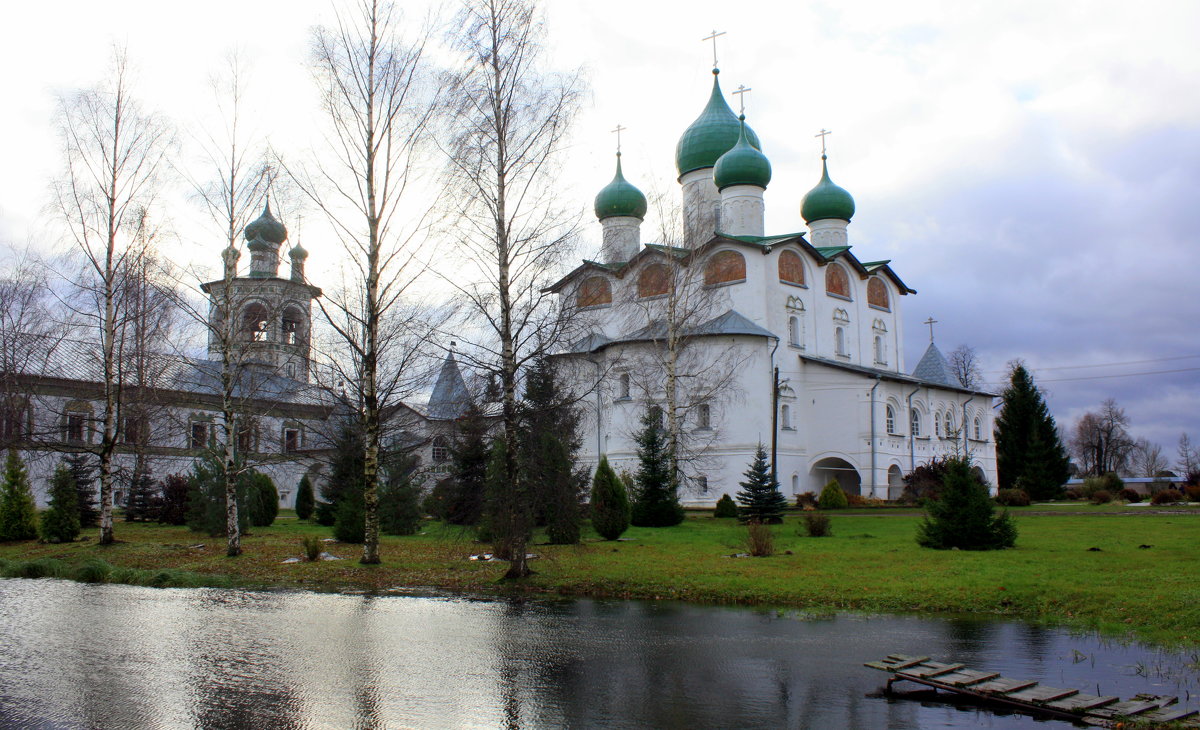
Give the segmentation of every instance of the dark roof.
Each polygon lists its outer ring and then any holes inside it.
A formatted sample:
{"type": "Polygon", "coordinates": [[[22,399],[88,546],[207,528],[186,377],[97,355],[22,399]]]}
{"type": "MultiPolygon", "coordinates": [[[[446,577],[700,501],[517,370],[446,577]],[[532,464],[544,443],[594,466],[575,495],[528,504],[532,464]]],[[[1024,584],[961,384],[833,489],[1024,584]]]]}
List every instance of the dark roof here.
{"type": "Polygon", "coordinates": [[[434,420],[453,420],[463,415],[473,402],[452,351],[446,357],[435,382],[426,411],[427,417],[434,420]]]}
{"type": "Polygon", "coordinates": [[[848,371],[895,382],[908,383],[917,386],[935,387],[996,398],[996,394],[985,391],[965,388],[960,385],[927,380],[915,375],[910,375],[832,360],[824,358],[800,354],[799,358],[803,361],[848,371]]]}
{"type": "Polygon", "coordinates": [[[921,359],[913,371],[913,376],[924,381],[957,388],[963,387],[958,378],[954,375],[948,362],[932,341],[921,359]]]}
{"type": "MultiPolygon", "coordinates": [[[[733,335],[741,335],[776,338],[777,336],[734,310],[730,310],[685,330],[685,336],[694,337],[733,335]]],[[[599,351],[610,345],[641,342],[651,342],[663,340],[667,335],[667,326],[664,320],[656,320],[637,330],[611,339],[600,333],[591,333],[572,344],[563,354],[580,354],[599,351]]]]}

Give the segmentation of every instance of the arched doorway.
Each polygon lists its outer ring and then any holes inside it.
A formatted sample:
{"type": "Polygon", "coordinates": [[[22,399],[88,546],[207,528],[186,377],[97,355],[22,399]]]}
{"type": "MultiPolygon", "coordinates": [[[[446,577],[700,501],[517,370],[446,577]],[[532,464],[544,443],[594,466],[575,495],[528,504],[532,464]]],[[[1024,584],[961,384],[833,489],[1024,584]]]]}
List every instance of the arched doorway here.
{"type": "Polygon", "coordinates": [[[861,494],[861,477],[855,468],[847,461],[839,457],[826,457],[816,462],[811,469],[813,489],[814,493],[819,494],[822,488],[831,480],[836,480],[847,494],[857,495],[861,494]]]}
{"type": "Polygon", "coordinates": [[[892,464],[888,470],[888,492],[887,499],[891,501],[899,500],[903,492],[904,486],[903,476],[899,466],[892,464]]]}

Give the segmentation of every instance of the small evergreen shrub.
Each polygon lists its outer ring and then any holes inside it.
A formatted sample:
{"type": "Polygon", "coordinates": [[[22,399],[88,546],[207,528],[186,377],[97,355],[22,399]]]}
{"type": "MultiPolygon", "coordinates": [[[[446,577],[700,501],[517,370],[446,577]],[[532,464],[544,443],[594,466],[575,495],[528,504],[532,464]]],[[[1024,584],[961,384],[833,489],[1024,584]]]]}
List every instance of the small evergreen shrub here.
{"type": "Polygon", "coordinates": [[[1113,498],[1112,494],[1106,490],[1102,489],[1094,492],[1091,496],[1090,501],[1094,504],[1106,504],[1112,502],[1113,498]]]}
{"type": "Polygon", "coordinates": [[[638,447],[639,466],[636,476],[636,488],[631,508],[631,524],[641,527],[668,527],[680,524],[684,518],[684,511],[678,499],[676,476],[673,472],[668,451],[667,434],[661,423],[662,411],[657,408],[649,408],[642,419],[642,430],[634,437],[638,447]]]}
{"type": "Polygon", "coordinates": [[[1142,495],[1133,489],[1125,488],[1119,493],[1118,498],[1129,503],[1139,503],[1142,499],[1142,495]]]}
{"type": "Polygon", "coordinates": [[[1028,506],[1030,503],[1030,497],[1023,489],[999,489],[996,498],[997,503],[1004,506],[1028,506]]]}
{"type": "Polygon", "coordinates": [[[0,542],[37,539],[38,535],[37,512],[26,469],[15,448],[8,453],[0,489],[0,542]]]}
{"type": "Polygon", "coordinates": [[[381,488],[378,507],[381,532],[390,535],[406,536],[415,534],[419,531],[422,519],[419,490],[406,473],[389,479],[381,488]]]}
{"type": "Polygon", "coordinates": [[[173,474],[165,477],[160,484],[161,502],[157,519],[159,523],[171,525],[183,525],[187,523],[189,486],[187,476],[180,474],[173,474]]]}
{"type": "Polygon", "coordinates": [[[302,538],[302,547],[305,560],[309,562],[314,562],[318,561],[323,551],[323,543],[320,537],[315,535],[309,535],[302,538]]]}
{"type": "Polygon", "coordinates": [[[161,509],[161,503],[157,486],[148,474],[136,473],[129,478],[128,491],[124,508],[125,520],[129,522],[148,522],[156,519],[161,509]]]}
{"type": "Polygon", "coordinates": [[[312,517],[315,507],[315,494],[310,477],[307,474],[303,476],[298,485],[295,506],[298,519],[307,520],[312,517]]]}
{"type": "Polygon", "coordinates": [[[744,474],[745,480],[739,483],[742,488],[737,494],[739,519],[744,522],[758,522],[766,524],[778,524],[782,522],[783,511],[787,508],[787,501],[780,492],[778,482],[771,472],[764,447],[760,442],[753,460],[744,474]]]}
{"type": "Polygon", "coordinates": [[[339,542],[357,544],[362,544],[365,540],[365,506],[363,493],[359,491],[348,491],[342,495],[338,503],[335,520],[333,526],[333,535],[339,542]]]}
{"type": "Polygon", "coordinates": [[[832,532],[831,527],[831,520],[829,516],[819,512],[813,511],[804,514],[804,526],[806,534],[810,537],[822,537],[831,536],[832,532]]]}
{"type": "Polygon", "coordinates": [[[841,487],[837,480],[833,479],[826,484],[822,491],[818,501],[818,507],[823,510],[844,509],[848,507],[849,503],[845,492],[841,487]]]}
{"type": "Polygon", "coordinates": [[[422,509],[424,513],[439,521],[450,521],[450,509],[452,502],[452,493],[456,486],[453,477],[438,479],[422,500],[422,509]]]}
{"type": "Polygon", "coordinates": [[[754,557],[766,557],[774,554],[774,545],[773,534],[769,525],[755,520],[752,520],[746,523],[747,529],[747,551],[754,557]]]}
{"type": "Polygon", "coordinates": [[[95,479],[95,473],[89,461],[90,455],[81,453],[68,456],[64,460],[72,473],[77,487],[77,499],[80,516],[80,526],[84,529],[97,527],[99,523],[99,516],[97,486],[95,479]]]}
{"type": "Polygon", "coordinates": [[[1077,501],[1082,500],[1083,496],[1080,490],[1074,489],[1069,489],[1064,492],[1064,499],[1071,501],[1077,501]]]}
{"type": "Polygon", "coordinates": [[[1175,504],[1183,501],[1183,496],[1178,490],[1172,489],[1166,489],[1155,493],[1151,499],[1151,505],[1175,504]]]}
{"type": "Polygon", "coordinates": [[[246,492],[246,501],[249,512],[249,521],[252,526],[259,527],[270,526],[277,517],[279,509],[279,496],[273,481],[269,476],[255,470],[250,470],[242,475],[244,479],[246,492]]]}
{"type": "Polygon", "coordinates": [[[739,515],[737,506],[733,500],[728,494],[724,494],[717,502],[714,509],[713,518],[735,518],[739,515]]]}
{"type": "Polygon", "coordinates": [[[991,550],[1014,546],[1017,533],[1015,525],[1005,510],[997,515],[986,487],[972,472],[970,461],[964,458],[955,457],[947,460],[946,475],[937,501],[927,502],[927,515],[918,528],[917,541],[921,546],[937,549],[991,550]]]}
{"type": "Polygon", "coordinates": [[[77,581],[91,583],[102,583],[107,582],[113,571],[113,567],[105,561],[96,558],[92,558],[84,562],[75,569],[73,578],[77,581]]]}
{"type": "Polygon", "coordinates": [[[60,464],[51,478],[49,508],[41,515],[40,534],[42,541],[49,543],[74,542],[80,533],[78,499],[76,486],[72,472],[65,464],[60,464]]]}
{"type": "Polygon", "coordinates": [[[594,530],[605,540],[615,540],[629,528],[631,517],[631,509],[625,483],[617,476],[609,464],[606,456],[602,456],[594,476],[590,500],[591,519],[594,530]]]}
{"type": "MultiPolygon", "coordinates": [[[[211,537],[226,536],[227,522],[224,464],[211,456],[206,456],[194,461],[192,474],[188,478],[189,487],[187,525],[192,531],[206,533],[211,537]]],[[[244,535],[249,524],[249,511],[246,478],[246,472],[241,472],[235,488],[235,497],[237,504],[239,531],[244,535]]]]}

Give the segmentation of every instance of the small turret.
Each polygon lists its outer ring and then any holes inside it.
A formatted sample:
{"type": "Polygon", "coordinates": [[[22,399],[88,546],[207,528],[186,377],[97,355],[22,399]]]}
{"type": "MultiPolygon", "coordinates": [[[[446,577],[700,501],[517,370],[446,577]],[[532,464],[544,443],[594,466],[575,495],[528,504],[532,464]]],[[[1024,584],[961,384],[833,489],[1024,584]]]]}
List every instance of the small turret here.
{"type": "Polygon", "coordinates": [[[763,194],[772,177],[771,165],[765,155],[749,143],[746,133],[745,116],[740,116],[741,129],[737,143],[718,159],[714,167],[713,179],[721,197],[720,231],[732,235],[764,235],[765,206],[763,194]]]}
{"type": "Polygon", "coordinates": [[[268,200],[260,217],[248,224],[244,230],[247,246],[251,252],[250,276],[256,278],[270,278],[278,276],[279,256],[280,246],[287,240],[287,228],[271,214],[268,200]]]}
{"type": "Polygon", "coordinates": [[[618,150],[616,172],[612,181],[599,192],[595,199],[594,209],[603,229],[602,260],[606,263],[628,262],[640,249],[640,227],[647,210],[647,201],[643,193],[623,178],[620,155],[618,150]]]}
{"type": "Polygon", "coordinates": [[[295,282],[305,282],[304,266],[309,253],[298,243],[290,250],[289,255],[291,266],[291,272],[290,279],[295,282]]]}
{"type": "Polygon", "coordinates": [[[804,196],[801,206],[802,217],[809,226],[811,234],[811,243],[816,246],[842,246],[847,244],[847,227],[855,211],[855,205],[852,197],[846,190],[833,183],[828,174],[827,155],[822,153],[822,176],[818,184],[804,196]]]}

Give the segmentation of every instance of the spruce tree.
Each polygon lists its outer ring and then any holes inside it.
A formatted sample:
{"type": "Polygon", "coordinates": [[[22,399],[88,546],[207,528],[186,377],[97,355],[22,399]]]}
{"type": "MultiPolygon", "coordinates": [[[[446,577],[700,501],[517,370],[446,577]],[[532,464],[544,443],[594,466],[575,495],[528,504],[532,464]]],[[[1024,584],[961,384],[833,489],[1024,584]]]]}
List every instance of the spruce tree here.
{"type": "MultiPolygon", "coordinates": [[[[316,521],[323,526],[333,526],[339,518],[339,504],[345,497],[357,495],[360,502],[364,486],[364,451],[361,434],[355,424],[348,424],[343,427],[334,443],[334,456],[331,466],[330,475],[320,490],[321,498],[315,509],[316,521]]],[[[365,518],[364,508],[358,507],[357,514],[365,518]]],[[[356,511],[352,508],[347,514],[356,511]]]]}
{"type": "Polygon", "coordinates": [[[590,503],[592,525],[596,532],[606,540],[615,540],[629,528],[631,516],[630,503],[625,485],[610,466],[606,457],[602,455],[593,479],[590,503]]]}
{"type": "MultiPolygon", "coordinates": [[[[187,478],[189,482],[187,524],[191,530],[205,533],[212,537],[226,536],[227,528],[224,463],[212,454],[207,454],[194,462],[192,474],[187,478]]],[[[239,533],[245,535],[249,525],[249,512],[246,480],[244,471],[236,486],[239,533]]]]}
{"type": "Polygon", "coordinates": [[[452,468],[452,477],[447,489],[443,490],[446,502],[440,509],[448,523],[459,525],[477,525],[483,513],[486,496],[486,479],[490,449],[487,438],[488,425],[481,411],[472,403],[456,424],[458,431],[451,450],[452,468]]]}
{"type": "Polygon", "coordinates": [[[536,361],[526,376],[525,389],[520,406],[521,434],[518,458],[520,470],[526,477],[532,490],[533,512],[537,524],[546,526],[549,542],[557,544],[572,544],[579,540],[582,502],[587,481],[586,472],[572,468],[574,457],[580,445],[578,432],[579,414],[571,394],[564,392],[549,358],[543,357],[536,361]]]}
{"type": "Polygon", "coordinates": [[[493,443],[486,474],[487,501],[484,518],[481,522],[481,530],[492,535],[493,552],[501,559],[512,560],[515,545],[525,545],[530,538],[529,527],[532,523],[528,501],[511,498],[507,492],[523,487],[509,483],[506,474],[507,447],[503,438],[496,438],[493,443]]]}
{"type": "Polygon", "coordinates": [[[1002,394],[1003,405],[996,423],[996,451],[999,489],[1023,489],[1034,500],[1054,499],[1063,496],[1063,485],[1070,476],[1069,459],[1059,436],[1055,421],[1028,371],[1019,361],[1012,366],[1009,385],[1002,394]]]}
{"type": "Polygon", "coordinates": [[[76,486],[72,472],[66,464],[59,464],[50,482],[48,509],[41,515],[40,532],[41,539],[48,543],[72,542],[78,538],[80,531],[76,486]]]}
{"type": "Polygon", "coordinates": [[[764,447],[759,443],[754,459],[744,474],[746,479],[738,485],[743,488],[736,495],[739,506],[739,520],[743,522],[757,522],[763,524],[778,524],[782,522],[783,512],[787,506],[787,501],[779,490],[779,484],[771,472],[764,447]]]}
{"type": "Polygon", "coordinates": [[[312,483],[309,476],[305,474],[300,481],[297,488],[297,493],[295,507],[298,519],[305,520],[309,519],[312,515],[315,507],[315,495],[312,483]]]}
{"type": "Polygon", "coordinates": [[[918,528],[917,542],[922,546],[938,549],[988,550],[1013,547],[1017,534],[1015,525],[1006,510],[997,514],[986,487],[974,474],[969,459],[955,457],[946,460],[945,476],[938,500],[927,502],[927,515],[918,528]]]}
{"type": "Polygon", "coordinates": [[[5,466],[3,482],[0,486],[0,542],[34,539],[38,537],[37,522],[37,510],[30,486],[26,469],[16,450],[9,450],[5,466]]]}
{"type": "Polygon", "coordinates": [[[129,477],[128,491],[124,510],[125,520],[129,522],[144,522],[156,519],[160,508],[157,486],[148,474],[136,472],[129,477]]]}
{"type": "Polygon", "coordinates": [[[187,477],[180,474],[173,474],[165,477],[160,484],[161,505],[157,518],[158,522],[171,525],[185,525],[187,520],[189,487],[187,477]]]}
{"type": "Polygon", "coordinates": [[[80,453],[67,456],[65,460],[68,467],[71,471],[76,484],[80,526],[85,529],[99,526],[100,513],[98,507],[97,492],[94,469],[89,463],[87,454],[80,453]]]}
{"type": "Polygon", "coordinates": [[[419,490],[413,481],[416,463],[410,455],[398,454],[390,457],[385,465],[385,469],[379,504],[380,528],[387,535],[413,535],[419,530],[422,518],[419,501],[419,490]]]}
{"type": "Polygon", "coordinates": [[[259,527],[271,526],[278,514],[278,506],[279,500],[278,493],[273,481],[269,476],[256,470],[249,470],[240,477],[244,480],[247,493],[247,504],[249,511],[249,521],[252,526],[259,527]]]}
{"type": "Polygon", "coordinates": [[[642,430],[634,437],[638,445],[639,465],[636,476],[636,492],[631,511],[631,521],[634,526],[652,527],[673,526],[683,522],[684,512],[678,500],[677,489],[669,457],[666,431],[662,426],[661,410],[656,407],[648,410],[642,420],[642,430]]]}

